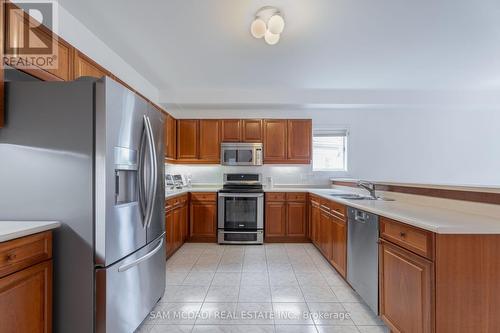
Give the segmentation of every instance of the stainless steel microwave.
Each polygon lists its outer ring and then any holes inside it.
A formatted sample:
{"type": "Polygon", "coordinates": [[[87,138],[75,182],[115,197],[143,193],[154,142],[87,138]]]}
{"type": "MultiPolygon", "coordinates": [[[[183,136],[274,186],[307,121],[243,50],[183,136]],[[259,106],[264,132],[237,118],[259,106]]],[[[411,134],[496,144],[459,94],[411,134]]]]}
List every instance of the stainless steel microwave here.
{"type": "Polygon", "coordinates": [[[221,165],[244,166],[259,166],[263,164],[263,150],[262,143],[221,143],[221,165]]]}

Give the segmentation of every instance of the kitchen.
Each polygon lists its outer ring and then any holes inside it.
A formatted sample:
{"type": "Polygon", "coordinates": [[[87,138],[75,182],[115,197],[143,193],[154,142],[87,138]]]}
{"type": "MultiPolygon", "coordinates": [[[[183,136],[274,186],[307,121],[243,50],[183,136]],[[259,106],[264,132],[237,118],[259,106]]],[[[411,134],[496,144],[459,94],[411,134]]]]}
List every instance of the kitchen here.
{"type": "Polygon", "coordinates": [[[495,291],[500,279],[500,211],[498,79],[498,5],[492,1],[478,2],[394,3],[386,0],[374,5],[358,1],[232,2],[223,0],[123,2],[61,0],[40,2],[14,1],[1,4],[2,53],[0,123],[0,332],[495,332],[500,331],[499,315],[500,297],[495,291]]]}

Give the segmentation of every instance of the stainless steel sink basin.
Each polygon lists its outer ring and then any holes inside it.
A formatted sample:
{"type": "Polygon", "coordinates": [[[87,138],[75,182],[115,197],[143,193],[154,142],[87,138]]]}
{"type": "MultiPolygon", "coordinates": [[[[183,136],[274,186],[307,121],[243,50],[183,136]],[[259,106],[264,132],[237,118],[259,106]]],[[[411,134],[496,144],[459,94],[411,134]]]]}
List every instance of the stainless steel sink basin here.
{"type": "Polygon", "coordinates": [[[378,197],[376,199],[369,196],[362,195],[358,194],[350,194],[335,193],[330,195],[335,197],[339,197],[343,199],[350,200],[371,200],[390,201],[395,201],[394,199],[378,197]]]}

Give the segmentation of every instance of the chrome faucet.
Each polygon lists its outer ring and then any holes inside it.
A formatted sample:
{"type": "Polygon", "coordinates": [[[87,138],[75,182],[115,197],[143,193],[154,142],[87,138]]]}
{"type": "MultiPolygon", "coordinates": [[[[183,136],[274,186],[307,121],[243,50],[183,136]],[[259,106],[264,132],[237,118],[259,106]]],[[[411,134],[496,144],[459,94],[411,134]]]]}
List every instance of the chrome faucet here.
{"type": "Polygon", "coordinates": [[[366,190],[369,192],[371,199],[377,200],[375,185],[375,184],[371,182],[361,180],[357,182],[357,186],[366,190]]]}

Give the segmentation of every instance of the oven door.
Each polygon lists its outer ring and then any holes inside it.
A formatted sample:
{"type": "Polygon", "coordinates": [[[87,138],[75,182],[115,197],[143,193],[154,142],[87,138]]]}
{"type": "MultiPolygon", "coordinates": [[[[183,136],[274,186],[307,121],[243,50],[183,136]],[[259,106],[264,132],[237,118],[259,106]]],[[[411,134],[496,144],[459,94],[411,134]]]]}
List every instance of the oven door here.
{"type": "Polygon", "coordinates": [[[264,193],[219,193],[218,228],[230,231],[241,230],[255,230],[263,228],[263,211],[264,193]]]}

